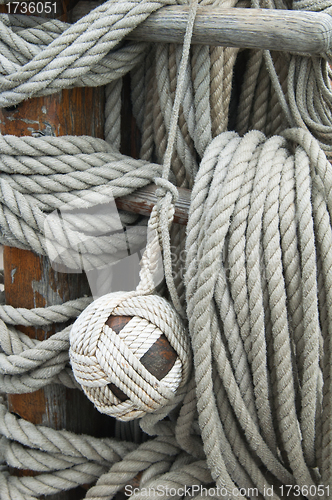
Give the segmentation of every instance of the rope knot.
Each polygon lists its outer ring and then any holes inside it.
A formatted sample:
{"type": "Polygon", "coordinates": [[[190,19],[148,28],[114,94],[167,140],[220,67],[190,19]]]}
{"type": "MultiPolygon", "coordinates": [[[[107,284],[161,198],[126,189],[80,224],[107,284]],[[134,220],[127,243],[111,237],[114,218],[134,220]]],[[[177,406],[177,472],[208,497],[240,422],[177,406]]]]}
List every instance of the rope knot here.
{"type": "Polygon", "coordinates": [[[171,204],[175,204],[178,198],[178,191],[176,187],[173,183],[166,179],[162,178],[155,178],[154,181],[158,188],[156,191],[156,195],[159,199],[159,200],[163,198],[168,192],[172,195],[171,204]]]}
{"type": "Polygon", "coordinates": [[[178,395],[178,388],[183,387],[189,378],[191,363],[191,355],[188,337],[179,315],[165,299],[155,295],[143,296],[133,292],[116,292],[101,297],[87,307],[73,325],[70,335],[70,358],[75,378],[81,385],[86,395],[95,405],[99,411],[125,421],[141,417],[171,404],[178,395]]]}

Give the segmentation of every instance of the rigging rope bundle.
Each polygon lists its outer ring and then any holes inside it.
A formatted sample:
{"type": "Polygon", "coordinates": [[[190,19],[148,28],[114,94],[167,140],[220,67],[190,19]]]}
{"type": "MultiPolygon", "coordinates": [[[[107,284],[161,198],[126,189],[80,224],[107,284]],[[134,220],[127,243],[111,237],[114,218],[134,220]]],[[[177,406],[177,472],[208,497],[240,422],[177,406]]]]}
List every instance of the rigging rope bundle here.
{"type": "MultiPolygon", "coordinates": [[[[165,257],[170,245],[168,230],[173,221],[174,213],[173,202],[177,195],[176,189],[168,180],[184,83],[185,70],[188,61],[193,25],[197,8],[197,0],[191,6],[179,72],[179,82],[176,92],[171,117],[168,140],[164,160],[162,177],[155,181],[159,186],[159,202],[154,206],[149,219],[147,245],[141,261],[140,281],[135,292],[110,293],[93,302],[74,323],[70,336],[70,358],[75,378],[81,385],[85,393],[100,411],[125,421],[144,416],[147,413],[163,411],[166,416],[177,404],[190,374],[190,350],[187,332],[183,325],[179,315],[165,299],[155,294],[155,282],[158,271],[159,249],[159,241],[161,240],[165,257]],[[158,341],[165,345],[160,355],[170,362],[154,362],[155,366],[148,360],[158,341]]],[[[171,278],[165,260],[165,276],[174,305],[183,312],[174,284],[171,278]]]]}
{"type": "MultiPolygon", "coordinates": [[[[186,67],[182,46],[123,42],[123,37],[166,2],[109,0],[73,25],[27,17],[1,15],[0,105],[12,106],[27,98],[81,85],[105,85],[106,105],[105,141],[86,137],[24,137],[0,136],[0,242],[46,254],[45,218],[62,203],[72,207],[91,207],[110,196],[123,196],[161,176],[157,231],[163,250],[168,297],[184,320],[188,320],[193,353],[194,372],[186,385],[189,363],[185,328],[178,329],[187,354],[182,358],[184,383],[165,406],[142,418],[139,425],[152,439],[139,445],[107,439],[101,440],[36,426],[9,413],[4,405],[0,405],[1,454],[7,465],[0,472],[0,500],[31,500],[98,480],[87,493],[86,499],[110,499],[140,473],[140,492],[133,493],[132,499],[146,498],[143,488],[159,488],[167,499],[167,488],[214,484],[219,490],[207,490],[207,496],[278,499],[285,484],[309,498],[327,497],[332,486],[331,361],[331,250],[332,170],[326,158],[331,149],[331,114],[330,53],[317,57],[250,51],[240,92],[237,118],[230,117],[229,106],[238,104],[232,82],[238,49],[192,46],[186,67]],[[130,70],[131,75],[133,111],[142,136],[140,161],[119,154],[121,77],[130,70]],[[168,233],[176,189],[167,181],[170,169],[174,185],[193,188],[188,231],[173,226],[168,233]],[[10,477],[7,467],[37,470],[37,477],[10,477]],[[170,244],[176,249],[177,262],[171,263],[170,244]],[[232,122],[240,135],[226,130],[232,122]],[[179,256],[187,253],[185,265],[179,256]]],[[[65,310],[13,311],[5,305],[0,311],[0,389],[9,393],[30,392],[51,382],[77,386],[68,365],[69,327],[45,341],[30,340],[12,327],[16,324],[43,324],[72,318],[88,305],[89,299],[66,304],[65,310]]],[[[253,2],[253,7],[331,10],[327,2],[313,3],[253,2]]],[[[55,234],[54,244],[60,255],[69,248],[66,233],[55,234]]],[[[143,267],[142,297],[153,289],[153,281],[143,267]]],[[[200,5],[237,6],[236,2],[202,0],[200,5]]],[[[103,255],[117,251],[121,245],[115,238],[108,250],[103,246],[103,255]]],[[[88,248],[90,266],[96,265],[96,247],[88,248]]],[[[135,223],[133,216],[121,214],[123,225],[135,223]]],[[[77,252],[63,253],[77,266],[77,252]]],[[[90,222],[92,230],[103,224],[103,218],[90,222]]],[[[143,264],[154,267],[151,251],[143,264]]],[[[79,220],[72,218],[69,223],[80,230],[79,220]]],[[[86,312],[76,321],[83,323],[86,312]]],[[[109,316],[102,306],[100,313],[109,316]]]]}
{"type": "Polygon", "coordinates": [[[252,131],[242,138],[231,132],[219,135],[210,145],[202,162],[193,190],[188,228],[186,285],[188,306],[187,310],[194,357],[198,417],[208,464],[214,480],[231,488],[233,482],[247,488],[254,484],[262,494],[268,480],[263,471],[267,470],[282,482],[309,488],[317,483],[328,484],[331,479],[330,461],[331,403],[329,376],[331,363],[330,336],[332,312],[328,296],[331,292],[332,235],[331,226],[331,166],[312,135],[298,129],[288,129],[282,136],[275,136],[267,140],[260,132],[252,131]]]}
{"type": "MultiPolygon", "coordinates": [[[[177,440],[177,446],[187,452],[193,471],[197,460],[202,460],[202,446],[214,481],[231,495],[235,488],[249,489],[256,488],[263,495],[272,484],[296,484],[304,491],[318,491],[319,485],[330,485],[331,388],[329,383],[331,319],[332,312],[330,307],[332,234],[331,225],[331,167],[320,147],[311,135],[298,129],[292,129],[267,140],[261,132],[253,131],[242,138],[232,132],[224,133],[215,138],[207,150],[193,188],[192,203],[188,226],[186,282],[189,324],[195,369],[196,391],[192,383],[188,385],[177,421],[165,427],[156,428],[142,418],[142,427],[177,440]],[[196,426],[196,410],[200,431],[196,426]]],[[[113,490],[101,485],[109,484],[107,473],[89,493],[88,498],[99,498],[98,488],[107,489],[104,498],[109,498],[124,485],[117,482],[113,490]]],[[[146,485],[166,482],[172,460],[165,465],[164,476],[156,478],[152,472],[146,485]]],[[[31,459],[21,457],[21,467],[31,467],[31,459]]],[[[16,462],[5,452],[10,464],[16,462]]],[[[121,465],[126,468],[126,456],[121,465]]]]}

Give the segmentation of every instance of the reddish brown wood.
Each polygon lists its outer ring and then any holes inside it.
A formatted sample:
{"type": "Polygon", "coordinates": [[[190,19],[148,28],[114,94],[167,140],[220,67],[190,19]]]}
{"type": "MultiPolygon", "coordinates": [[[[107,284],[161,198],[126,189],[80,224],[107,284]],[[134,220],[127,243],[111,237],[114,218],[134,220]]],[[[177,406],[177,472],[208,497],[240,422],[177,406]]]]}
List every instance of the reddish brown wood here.
{"type": "MultiPolygon", "coordinates": [[[[165,335],[163,333],[158,339],[140,359],[140,361],[145,368],[154,376],[159,380],[160,380],[166,376],[173,366],[177,358],[177,353],[170,344],[165,335]]],[[[113,329],[114,332],[119,333],[125,325],[129,323],[132,318],[127,316],[110,316],[106,322],[106,325],[113,329]]],[[[108,385],[113,393],[120,401],[124,401],[128,399],[127,395],[114,384],[112,383],[108,385]]]]}
{"type": "Polygon", "coordinates": [[[147,370],[159,380],[166,376],[173,366],[177,358],[177,354],[173,348],[170,344],[165,335],[163,333],[159,338],[142,357],[140,360],[143,365],[147,370]]]}
{"type": "MultiPolygon", "coordinates": [[[[75,88],[45,97],[30,99],[14,107],[0,110],[0,133],[19,136],[28,135],[38,136],[45,135],[59,136],[66,135],[87,135],[103,137],[104,115],[104,88],[75,88]]],[[[66,274],[55,272],[52,268],[49,259],[21,249],[4,247],[4,276],[6,303],[18,307],[33,308],[63,303],[68,300],[90,294],[88,283],[84,274],[66,274]]],[[[30,394],[8,395],[8,404],[10,411],[36,424],[41,424],[57,429],[65,428],[78,434],[85,433],[97,436],[113,435],[114,425],[112,419],[99,413],[81,391],[68,389],[62,386],[54,384],[30,394]]],[[[64,328],[65,323],[47,328],[18,327],[31,337],[41,340],[64,328]]],[[[78,500],[84,498],[86,490],[80,487],[69,492],[60,493],[49,498],[53,500],[78,500]]],[[[64,13],[70,9],[71,2],[63,0],[64,13]]],[[[31,471],[23,471],[24,475],[31,475],[31,471]]],[[[14,473],[22,475],[22,470],[14,473]]]]}
{"type": "Polygon", "coordinates": [[[40,98],[29,99],[15,107],[6,108],[1,110],[0,125],[0,129],[2,133],[19,136],[30,135],[38,136],[47,135],[55,136],[70,135],[89,135],[97,137],[103,137],[104,117],[103,103],[104,101],[104,93],[103,88],[98,87],[94,88],[76,88],[40,98]],[[99,111],[97,103],[101,103],[99,111]]]}
{"type": "MultiPolygon", "coordinates": [[[[158,199],[155,193],[158,186],[151,184],[143,188],[137,190],[130,195],[115,199],[117,208],[120,209],[139,214],[149,216],[152,210],[153,206],[157,203],[158,199]]],[[[178,192],[179,196],[175,206],[174,223],[182,225],[186,225],[188,221],[188,216],[190,207],[191,191],[188,189],[182,188],[178,188],[178,192]]]]}
{"type": "Polygon", "coordinates": [[[119,333],[123,328],[132,318],[133,317],[125,316],[110,316],[106,322],[106,326],[107,324],[114,332],[119,333]]]}

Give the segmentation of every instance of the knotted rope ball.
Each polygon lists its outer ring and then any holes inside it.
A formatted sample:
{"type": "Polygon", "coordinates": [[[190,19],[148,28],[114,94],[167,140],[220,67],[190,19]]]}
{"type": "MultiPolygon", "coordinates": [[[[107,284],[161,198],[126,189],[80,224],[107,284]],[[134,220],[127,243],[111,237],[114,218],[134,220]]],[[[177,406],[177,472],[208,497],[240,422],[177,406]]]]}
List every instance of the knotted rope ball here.
{"type": "Polygon", "coordinates": [[[88,306],[74,323],[70,335],[70,357],[74,375],[88,398],[92,401],[99,411],[124,421],[135,419],[164,407],[174,399],[177,389],[186,383],[190,370],[191,356],[188,335],[178,314],[166,300],[156,295],[142,295],[135,292],[116,292],[101,297],[88,306]]]}

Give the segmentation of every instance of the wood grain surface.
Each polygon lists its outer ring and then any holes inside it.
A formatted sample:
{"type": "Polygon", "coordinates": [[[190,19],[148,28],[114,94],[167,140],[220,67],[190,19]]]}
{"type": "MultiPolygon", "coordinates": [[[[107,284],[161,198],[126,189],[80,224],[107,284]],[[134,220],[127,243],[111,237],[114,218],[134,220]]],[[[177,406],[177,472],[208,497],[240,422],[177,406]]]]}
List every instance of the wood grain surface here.
{"type": "MultiPolygon", "coordinates": [[[[306,12],[295,10],[249,9],[239,8],[228,9],[209,6],[198,8],[193,31],[192,43],[215,45],[244,48],[256,48],[301,53],[319,54],[331,49],[332,31],[332,20],[330,15],[320,12],[306,12]]],[[[154,13],[131,33],[128,38],[142,41],[183,43],[188,17],[188,6],[169,6],[161,9],[154,13]]]]}
{"type": "MultiPolygon", "coordinates": [[[[138,189],[130,195],[116,199],[115,201],[118,209],[121,209],[147,216],[151,213],[153,206],[157,203],[158,199],[155,193],[158,188],[155,184],[151,184],[143,188],[138,189]]],[[[187,225],[190,203],[191,192],[189,189],[181,188],[177,188],[179,196],[177,201],[175,204],[175,209],[174,222],[183,225],[187,225]]]]}

